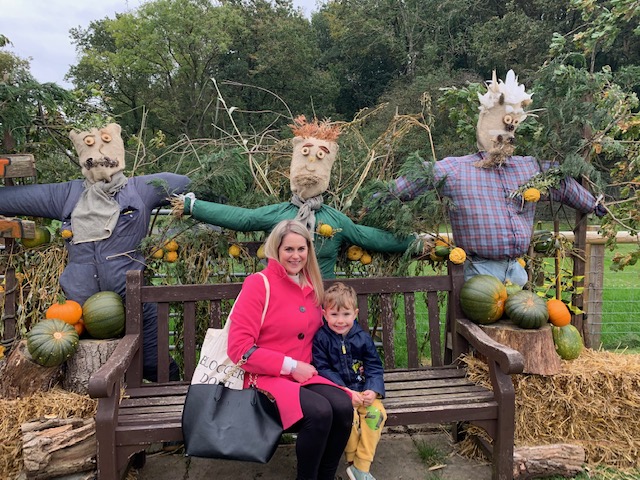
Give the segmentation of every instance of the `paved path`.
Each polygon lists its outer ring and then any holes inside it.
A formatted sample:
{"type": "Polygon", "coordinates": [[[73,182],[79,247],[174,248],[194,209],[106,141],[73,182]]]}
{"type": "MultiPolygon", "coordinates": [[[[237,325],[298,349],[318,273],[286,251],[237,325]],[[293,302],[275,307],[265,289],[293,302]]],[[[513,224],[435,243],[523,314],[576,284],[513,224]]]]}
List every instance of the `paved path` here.
{"type": "MultiPolygon", "coordinates": [[[[448,434],[439,432],[407,434],[385,433],[382,437],[371,472],[378,480],[491,480],[491,469],[489,465],[469,460],[453,453],[448,434]],[[448,455],[442,468],[431,470],[421,461],[415,442],[424,442],[448,455]]],[[[218,480],[293,480],[295,476],[295,455],[294,446],[287,445],[279,447],[271,461],[267,465],[240,462],[194,458],[186,458],[180,453],[170,454],[163,452],[148,455],[145,467],[136,473],[138,480],[210,480],[214,478],[218,480]]],[[[338,469],[338,475],[347,480],[345,466],[338,469]]]]}

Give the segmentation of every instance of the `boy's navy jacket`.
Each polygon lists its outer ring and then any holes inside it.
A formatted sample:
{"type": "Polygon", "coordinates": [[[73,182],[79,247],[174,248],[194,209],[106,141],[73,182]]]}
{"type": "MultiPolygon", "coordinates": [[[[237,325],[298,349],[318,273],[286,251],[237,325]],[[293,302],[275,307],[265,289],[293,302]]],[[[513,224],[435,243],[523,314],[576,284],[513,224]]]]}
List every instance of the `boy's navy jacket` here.
{"type": "Polygon", "coordinates": [[[313,363],[320,375],[331,380],[337,384],[359,392],[371,390],[377,393],[381,398],[385,398],[385,391],[383,375],[383,366],[372,338],[359,325],[357,320],[345,337],[332,331],[325,321],[323,326],[315,335],[313,345],[313,363]]]}

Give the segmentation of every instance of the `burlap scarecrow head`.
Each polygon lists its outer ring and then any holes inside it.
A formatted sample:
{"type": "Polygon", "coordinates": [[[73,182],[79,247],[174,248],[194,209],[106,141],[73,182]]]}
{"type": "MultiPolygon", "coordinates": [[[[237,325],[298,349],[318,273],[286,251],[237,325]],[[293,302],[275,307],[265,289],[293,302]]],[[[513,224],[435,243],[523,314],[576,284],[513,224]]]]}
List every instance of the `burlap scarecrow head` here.
{"type": "Polygon", "coordinates": [[[118,124],[112,123],[100,128],[93,128],[87,131],[79,132],[75,130],[71,131],[69,135],[77,151],[83,175],[91,183],[102,181],[109,182],[114,174],[125,169],[125,151],[123,141],[121,137],[121,128],[118,124]]]}
{"type": "Polygon", "coordinates": [[[523,85],[518,84],[517,77],[513,71],[509,69],[504,82],[497,79],[495,70],[491,81],[487,83],[487,92],[483,95],[478,94],[480,105],[480,112],[477,127],[477,143],[480,150],[488,153],[490,157],[494,157],[492,163],[502,163],[506,157],[512,155],[514,147],[515,130],[527,115],[523,108],[531,104],[531,95],[526,93],[523,85]]]}
{"type": "Polygon", "coordinates": [[[340,134],[339,127],[326,121],[322,122],[314,121],[309,124],[304,116],[299,116],[294,120],[294,124],[290,126],[295,137],[292,139],[293,147],[292,161],[290,167],[290,187],[292,192],[304,200],[320,195],[327,190],[329,183],[332,167],[337,155],[338,149],[337,139],[340,134]]]}

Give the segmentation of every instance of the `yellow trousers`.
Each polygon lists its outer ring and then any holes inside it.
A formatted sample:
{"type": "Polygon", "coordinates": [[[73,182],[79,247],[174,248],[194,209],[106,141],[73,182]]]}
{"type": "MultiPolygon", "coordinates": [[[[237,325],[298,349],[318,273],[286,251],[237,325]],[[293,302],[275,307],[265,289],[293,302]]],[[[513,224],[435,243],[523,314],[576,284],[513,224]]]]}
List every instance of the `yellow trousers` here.
{"type": "Polygon", "coordinates": [[[386,412],[380,399],[376,399],[371,406],[354,408],[354,419],[351,434],[345,450],[346,460],[360,470],[365,472],[369,472],[382,431],[387,418],[386,412]]]}

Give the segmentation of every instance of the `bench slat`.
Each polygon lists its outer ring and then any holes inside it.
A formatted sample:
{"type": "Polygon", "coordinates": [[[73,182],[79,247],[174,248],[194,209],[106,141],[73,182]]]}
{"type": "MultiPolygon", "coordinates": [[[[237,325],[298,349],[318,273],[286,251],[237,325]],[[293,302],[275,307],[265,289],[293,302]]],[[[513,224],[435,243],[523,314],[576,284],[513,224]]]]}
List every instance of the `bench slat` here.
{"type": "Polygon", "coordinates": [[[454,386],[430,387],[419,389],[414,389],[395,391],[388,394],[384,400],[386,405],[386,402],[400,398],[414,396],[432,396],[449,394],[450,395],[463,395],[467,393],[478,395],[486,394],[492,397],[494,393],[481,387],[478,387],[461,385],[459,386],[454,386]]]}
{"type": "Polygon", "coordinates": [[[185,395],[189,385],[185,384],[174,383],[172,384],[162,385],[148,384],[145,386],[138,388],[127,389],[125,399],[127,398],[169,396],[176,395],[185,395]]]}
{"type": "Polygon", "coordinates": [[[130,428],[119,426],[116,430],[116,442],[120,445],[142,445],[160,442],[183,441],[181,422],[168,422],[161,424],[154,424],[153,428],[141,429],[134,427],[130,428]]]}
{"type": "Polygon", "coordinates": [[[121,411],[136,407],[159,405],[170,405],[184,402],[185,396],[184,394],[180,395],[163,396],[159,397],[155,396],[151,397],[141,397],[130,399],[123,399],[120,406],[121,411]]]}
{"type": "Polygon", "coordinates": [[[454,404],[462,405],[467,404],[473,404],[493,400],[493,396],[488,391],[480,392],[474,392],[470,391],[462,392],[453,392],[449,391],[434,395],[429,394],[425,395],[409,395],[399,398],[385,399],[385,408],[417,406],[431,406],[435,408],[438,405],[447,404],[445,405],[454,404]]]}
{"type": "Polygon", "coordinates": [[[417,370],[403,370],[389,371],[385,372],[384,377],[385,384],[399,381],[414,380],[428,380],[442,378],[463,378],[467,375],[464,369],[453,367],[455,368],[440,368],[426,369],[422,368],[417,370]]]}
{"type": "Polygon", "coordinates": [[[490,420],[495,419],[498,413],[498,406],[495,401],[462,406],[458,405],[442,405],[438,409],[434,409],[415,407],[403,409],[388,409],[386,426],[390,426],[409,425],[430,423],[439,424],[463,421],[471,421],[490,420]]]}
{"type": "Polygon", "coordinates": [[[153,423],[161,423],[172,420],[173,421],[180,420],[181,418],[184,405],[166,405],[162,406],[158,405],[158,406],[139,408],[133,408],[121,413],[120,425],[129,425],[138,424],[143,428],[147,428],[147,426],[153,423]]]}
{"type": "Polygon", "coordinates": [[[389,382],[385,382],[386,391],[390,391],[408,388],[417,388],[424,384],[431,385],[436,385],[444,383],[447,384],[458,384],[465,385],[463,384],[475,385],[463,376],[441,376],[428,379],[421,378],[409,379],[398,379],[397,381],[389,382]]]}

